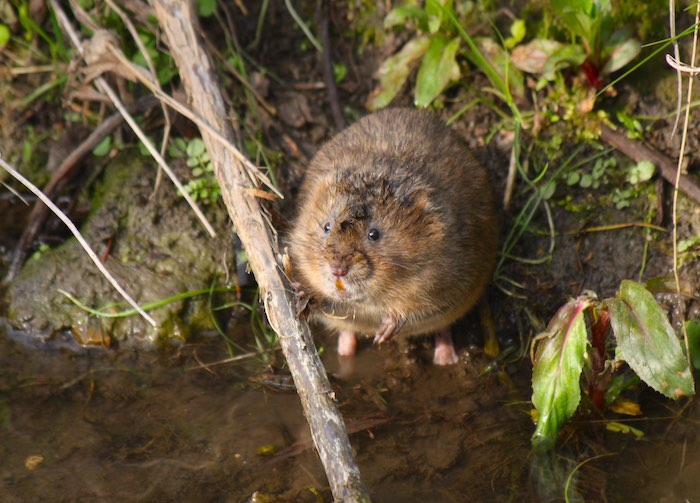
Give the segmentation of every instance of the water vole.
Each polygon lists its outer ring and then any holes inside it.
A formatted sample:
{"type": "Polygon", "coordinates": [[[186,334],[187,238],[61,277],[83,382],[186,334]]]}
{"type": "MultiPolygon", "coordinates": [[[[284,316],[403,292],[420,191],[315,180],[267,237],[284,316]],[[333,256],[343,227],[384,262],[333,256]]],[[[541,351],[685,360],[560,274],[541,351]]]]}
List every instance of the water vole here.
{"type": "Polygon", "coordinates": [[[301,283],[303,291],[317,302],[316,313],[323,323],[340,331],[338,351],[342,356],[355,354],[357,333],[374,334],[378,344],[398,335],[436,334],[434,363],[444,365],[458,361],[448,327],[475,304],[490,278],[495,260],[499,234],[492,192],[486,171],[459,137],[428,112],[409,109],[388,109],[365,117],[340,133],[322,147],[310,163],[301,189],[298,213],[291,232],[289,249],[296,280],[301,283]]]}

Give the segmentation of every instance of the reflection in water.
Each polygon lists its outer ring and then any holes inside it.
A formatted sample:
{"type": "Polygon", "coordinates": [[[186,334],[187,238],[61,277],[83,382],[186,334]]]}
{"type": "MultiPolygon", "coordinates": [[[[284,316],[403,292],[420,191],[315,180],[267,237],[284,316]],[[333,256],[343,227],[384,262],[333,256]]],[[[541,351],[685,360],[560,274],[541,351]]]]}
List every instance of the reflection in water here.
{"type": "MultiPolygon", "coordinates": [[[[260,362],[246,366],[219,365],[203,370],[196,361],[217,361],[227,356],[218,340],[161,352],[73,351],[28,347],[0,334],[0,501],[246,501],[253,493],[275,495],[280,502],[332,500],[295,393],[288,391],[285,375],[262,373],[260,362]]],[[[477,376],[488,362],[478,357],[446,369],[430,365],[431,348],[428,342],[410,348],[389,344],[382,348],[362,347],[351,371],[340,368],[334,353],[324,355],[364,480],[376,502],[472,501],[562,501],[567,480],[570,501],[679,501],[700,493],[700,461],[697,428],[688,422],[679,422],[664,437],[661,424],[640,443],[623,438],[614,457],[594,460],[574,470],[586,456],[560,453],[537,456],[529,450],[529,369],[516,370],[509,376],[477,376]]],[[[610,452],[596,446],[595,452],[610,452]]],[[[607,440],[620,441],[620,435],[607,440]]]]}

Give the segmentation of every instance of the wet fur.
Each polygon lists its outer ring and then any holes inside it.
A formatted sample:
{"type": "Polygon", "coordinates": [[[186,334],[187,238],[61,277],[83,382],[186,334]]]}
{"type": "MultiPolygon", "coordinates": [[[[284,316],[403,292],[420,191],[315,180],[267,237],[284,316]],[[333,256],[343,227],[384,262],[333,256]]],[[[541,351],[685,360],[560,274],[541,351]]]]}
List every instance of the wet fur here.
{"type": "Polygon", "coordinates": [[[489,280],[495,260],[498,232],[492,193],[486,172],[457,135],[427,112],[407,109],[391,109],[367,116],[339,134],[321,148],[310,165],[302,188],[298,214],[290,238],[290,253],[297,278],[305,291],[318,301],[321,320],[331,327],[373,334],[386,315],[406,321],[399,334],[414,335],[437,331],[451,324],[474,305],[489,280]],[[338,291],[329,268],[332,262],[349,266],[345,290],[338,291]],[[380,232],[379,241],[368,240],[368,231],[374,228],[380,232]],[[330,222],[330,233],[323,229],[330,222]]]}

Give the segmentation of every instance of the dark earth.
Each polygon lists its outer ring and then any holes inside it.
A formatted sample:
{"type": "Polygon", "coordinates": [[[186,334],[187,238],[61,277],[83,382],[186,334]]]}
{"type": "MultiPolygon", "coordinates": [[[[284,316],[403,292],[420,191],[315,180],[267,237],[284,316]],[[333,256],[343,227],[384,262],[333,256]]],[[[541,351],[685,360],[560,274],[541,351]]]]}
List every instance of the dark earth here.
{"type": "MultiPolygon", "coordinates": [[[[258,351],[248,311],[235,309],[220,313],[217,324],[225,329],[226,340],[217,334],[209,313],[209,297],[185,300],[153,312],[165,328],[152,333],[140,319],[96,320],[56,291],[65,288],[92,307],[117,300],[58,223],[49,221],[40,237],[53,247],[38,259],[29,259],[17,278],[0,291],[0,501],[101,501],[276,502],[333,501],[280,350],[258,351]],[[233,347],[240,360],[226,363],[233,347]]],[[[643,414],[633,418],[609,412],[603,417],[579,416],[562,434],[557,451],[546,455],[533,453],[529,442],[533,430],[528,341],[568,298],[593,289],[601,299],[615,294],[621,280],[669,277],[672,271],[670,227],[672,192],[668,184],[649,182],[623,210],[598,202],[601,192],[612,192],[619,181],[612,173],[610,184],[593,191],[559,184],[549,204],[556,234],[552,256],[541,265],[508,259],[485,297],[503,353],[496,359],[484,355],[481,313],[471,313],[453,329],[460,363],[443,369],[432,365],[430,338],[392,341],[378,348],[363,342],[351,372],[339,363],[331,334],[316,335],[365,482],[374,502],[565,501],[607,501],[674,502],[695,501],[700,493],[700,411],[694,399],[672,402],[641,385],[628,397],[640,404],[643,414]],[[608,431],[604,419],[613,419],[642,430],[644,437],[608,431]],[[597,227],[648,221],[667,229],[666,233],[638,225],[588,232],[597,227]]],[[[68,183],[62,197],[83,230],[131,291],[148,300],[239,281],[244,301],[257,306],[252,289],[235,263],[236,251],[221,203],[206,208],[220,235],[211,240],[166,181],[152,199],[156,166],[130,148],[108,161],[87,158],[83,172],[68,183]]],[[[250,78],[278,115],[261,114],[260,126],[266,147],[282,155],[276,175],[287,197],[273,217],[282,232],[308,157],[335,132],[319,54],[299,48],[306,41],[281,2],[272,2],[262,33],[275,33],[254,46],[256,12],[243,16],[234,2],[229,6],[239,43],[274,79],[255,71],[250,78]]],[[[675,103],[675,75],[668,69],[648,75],[634,75],[618,85],[618,96],[602,104],[647,118],[645,128],[655,147],[674,158],[678,141],[669,137],[675,103]]],[[[347,78],[339,85],[340,102],[348,118],[362,115],[377,66],[402,40],[389,40],[358,55],[359,38],[349,30],[348,6],[330,10],[333,59],[348,66],[347,78]]],[[[490,169],[498,196],[504,192],[511,136],[499,127],[498,117],[488,106],[476,105],[453,124],[490,169]]],[[[5,275],[30,210],[5,189],[0,194],[0,275],[5,275]]],[[[2,124],[4,154],[20,148],[28,125],[49,132],[64,119],[57,99],[55,112],[44,114],[30,107],[2,124]]],[[[548,255],[547,212],[541,207],[512,255],[534,258],[548,255]]],[[[439,114],[446,119],[474,98],[474,90],[487,82],[474,71],[471,84],[449,90],[439,114]]],[[[699,235],[700,215],[697,203],[681,197],[679,215],[682,240],[699,235]]],[[[242,112],[244,126],[257,127],[234,81],[223,75],[232,105],[242,112]]],[[[507,233],[529,194],[523,183],[502,218],[507,233]]],[[[699,271],[693,254],[688,254],[681,272],[684,284],[696,291],[699,271]]],[[[696,119],[689,133],[690,173],[696,173],[699,132],[696,119]]],[[[661,298],[678,329],[678,312],[669,296],[661,298]]],[[[179,136],[193,135],[192,126],[181,120],[174,125],[179,136]]],[[[221,37],[221,25],[203,24],[208,38],[221,37]]],[[[39,85],[38,77],[14,82],[18,89],[39,85]]],[[[687,302],[686,317],[698,317],[697,302],[687,302]]],[[[52,141],[37,146],[39,155],[50,156],[52,141]]],[[[394,103],[411,105],[408,89],[394,103]]],[[[313,2],[304,3],[309,20],[314,16],[313,2]]],[[[630,162],[621,155],[611,153],[622,167],[630,162]]],[[[188,168],[175,162],[179,174],[186,178],[188,168]]],[[[532,163],[548,161],[535,150],[532,163]]],[[[222,304],[230,300],[228,295],[213,300],[222,304]]],[[[664,69],[661,57],[651,67],[664,69]]],[[[562,149],[574,152],[573,142],[562,149]]]]}

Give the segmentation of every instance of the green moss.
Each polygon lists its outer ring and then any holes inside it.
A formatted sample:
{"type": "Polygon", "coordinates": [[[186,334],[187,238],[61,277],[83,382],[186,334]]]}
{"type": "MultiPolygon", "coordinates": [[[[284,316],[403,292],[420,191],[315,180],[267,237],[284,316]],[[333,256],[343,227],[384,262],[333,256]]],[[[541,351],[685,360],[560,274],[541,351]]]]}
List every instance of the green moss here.
{"type": "Polygon", "coordinates": [[[617,0],[612,2],[612,16],[614,26],[627,27],[632,30],[639,39],[644,43],[659,40],[667,37],[667,33],[669,24],[668,17],[668,4],[667,0],[650,0],[643,2],[636,0],[617,0]]]}

